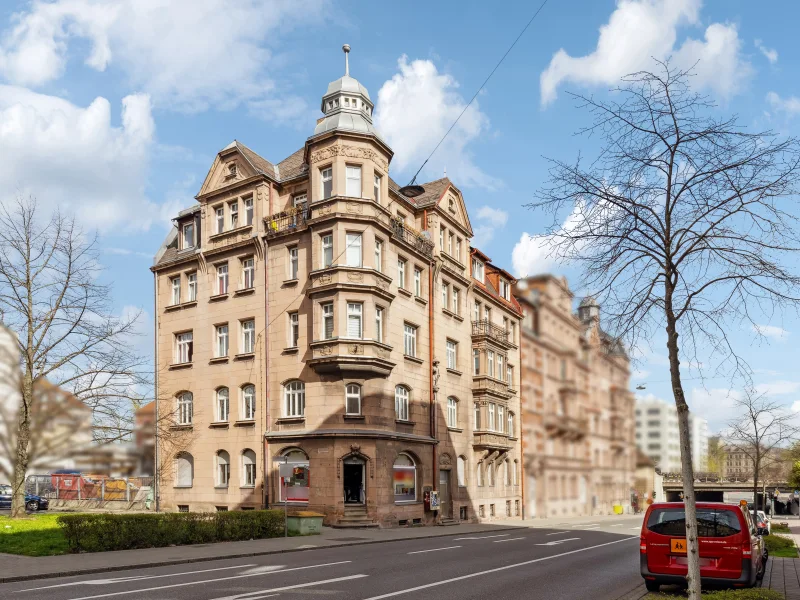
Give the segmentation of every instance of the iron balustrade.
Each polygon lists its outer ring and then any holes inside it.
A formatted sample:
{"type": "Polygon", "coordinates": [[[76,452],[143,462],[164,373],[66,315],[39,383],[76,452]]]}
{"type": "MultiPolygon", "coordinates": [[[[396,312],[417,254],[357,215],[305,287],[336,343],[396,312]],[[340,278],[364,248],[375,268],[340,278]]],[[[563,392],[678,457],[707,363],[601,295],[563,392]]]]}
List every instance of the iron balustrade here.
{"type": "Polygon", "coordinates": [[[485,335],[503,343],[508,343],[509,331],[484,319],[485,320],[473,321],[472,324],[472,336],[485,335]]]}

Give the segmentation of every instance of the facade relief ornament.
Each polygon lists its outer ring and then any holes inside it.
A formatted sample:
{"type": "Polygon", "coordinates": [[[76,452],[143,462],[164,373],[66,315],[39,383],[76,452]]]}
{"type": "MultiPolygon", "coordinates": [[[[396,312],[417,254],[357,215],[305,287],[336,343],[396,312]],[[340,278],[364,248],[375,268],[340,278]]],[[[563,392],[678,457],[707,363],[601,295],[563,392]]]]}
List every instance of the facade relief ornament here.
{"type": "Polygon", "coordinates": [[[439,460],[439,464],[443,466],[449,466],[452,464],[452,460],[449,454],[445,453],[444,453],[440,455],[439,460]]]}
{"type": "Polygon", "coordinates": [[[315,279],[315,285],[324,285],[332,282],[332,277],[330,273],[325,273],[318,275],[315,279]]]}
{"type": "Polygon", "coordinates": [[[326,346],[322,346],[317,349],[319,354],[322,355],[331,355],[333,351],[333,345],[324,345],[326,346]]]}
{"type": "Polygon", "coordinates": [[[363,208],[360,203],[352,202],[346,202],[346,212],[352,214],[363,214],[363,208]]]}
{"type": "Polygon", "coordinates": [[[364,354],[363,347],[361,344],[350,344],[348,345],[349,353],[352,355],[362,355],[364,354]]]}
{"type": "Polygon", "coordinates": [[[375,347],[375,354],[380,358],[386,359],[389,358],[389,352],[383,348],[377,347],[375,347]]]}
{"type": "Polygon", "coordinates": [[[333,211],[332,205],[328,204],[328,205],[320,207],[321,208],[316,209],[319,215],[323,216],[331,214],[333,211]]]}
{"type": "Polygon", "coordinates": [[[349,271],[347,273],[347,277],[348,281],[355,282],[363,282],[363,274],[359,272],[355,272],[349,271]]]}
{"type": "Polygon", "coordinates": [[[310,158],[310,163],[315,163],[325,161],[337,156],[344,156],[350,158],[356,158],[370,160],[386,171],[388,170],[388,162],[376,152],[370,148],[336,144],[311,153],[310,158]]]}

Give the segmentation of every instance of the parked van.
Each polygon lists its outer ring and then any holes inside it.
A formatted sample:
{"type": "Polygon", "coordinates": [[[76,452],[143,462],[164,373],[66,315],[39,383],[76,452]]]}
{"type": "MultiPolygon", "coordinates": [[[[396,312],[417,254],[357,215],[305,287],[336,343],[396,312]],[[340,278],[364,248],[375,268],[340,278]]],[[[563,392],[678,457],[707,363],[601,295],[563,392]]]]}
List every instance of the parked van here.
{"type": "MultiPolygon", "coordinates": [[[[732,504],[701,502],[696,504],[697,512],[701,582],[703,587],[723,586],[750,587],[763,576],[766,560],[761,530],[757,529],[748,511],[732,504]]],[[[685,523],[685,508],[683,503],[656,503],[649,506],[644,518],[640,540],[640,567],[648,591],[658,591],[661,584],[685,584],[685,578],[688,568],[685,523]]]]}

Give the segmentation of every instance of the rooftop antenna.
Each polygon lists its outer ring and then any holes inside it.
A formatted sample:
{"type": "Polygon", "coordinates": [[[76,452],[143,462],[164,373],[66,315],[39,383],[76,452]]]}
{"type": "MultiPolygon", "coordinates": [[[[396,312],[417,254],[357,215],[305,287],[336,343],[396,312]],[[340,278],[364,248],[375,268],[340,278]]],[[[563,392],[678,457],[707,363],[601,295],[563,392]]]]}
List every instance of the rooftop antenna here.
{"type": "Polygon", "coordinates": [[[343,44],[342,49],[345,54],[345,65],[346,67],[345,72],[345,76],[349,76],[349,61],[348,56],[350,51],[350,47],[349,44],[343,44]]]}

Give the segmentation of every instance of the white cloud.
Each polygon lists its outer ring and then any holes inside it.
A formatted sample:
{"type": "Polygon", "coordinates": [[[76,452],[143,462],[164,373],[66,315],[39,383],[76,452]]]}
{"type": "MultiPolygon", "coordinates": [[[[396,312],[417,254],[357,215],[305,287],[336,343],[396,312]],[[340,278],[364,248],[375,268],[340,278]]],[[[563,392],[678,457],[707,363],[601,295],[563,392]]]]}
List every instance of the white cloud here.
{"type": "Polygon", "coordinates": [[[631,379],[636,380],[645,380],[650,376],[650,371],[646,370],[640,370],[638,369],[633,371],[631,375],[631,379]]]}
{"type": "Polygon", "coordinates": [[[86,107],[77,106],[63,99],[36,93],[24,88],[0,85],[0,143],[3,159],[0,163],[0,201],[18,194],[35,196],[43,208],[50,209],[57,206],[74,212],[85,226],[106,229],[146,230],[154,218],[158,218],[158,207],[146,199],[143,189],[149,153],[155,129],[151,113],[149,96],[143,94],[129,95],[122,100],[121,127],[112,126],[112,107],[108,100],[99,96],[86,107]]]}
{"type": "Polygon", "coordinates": [[[800,382],[796,381],[779,380],[760,384],[755,386],[755,390],[756,394],[770,396],[793,394],[800,390],[800,382]]]}
{"type": "Polygon", "coordinates": [[[800,98],[793,96],[784,98],[775,92],[770,91],[766,96],[766,100],[774,112],[783,114],[788,117],[792,117],[800,112],[800,98]]]}
{"type": "MultiPolygon", "coordinates": [[[[185,1],[143,0],[56,0],[52,2],[35,1],[14,17],[15,23],[0,43],[0,71],[13,85],[38,86],[58,79],[64,73],[69,58],[89,48],[82,58],[87,66],[98,71],[119,67],[134,89],[140,89],[150,94],[156,105],[190,111],[202,110],[211,105],[227,110],[245,102],[262,117],[270,118],[273,113],[259,109],[268,98],[287,97],[277,87],[270,75],[272,66],[279,62],[269,45],[276,46],[278,35],[295,25],[324,19],[327,0],[240,0],[234,3],[224,0],[185,1]]],[[[297,107],[303,101],[288,96],[286,106],[297,107]]]]}
{"type": "Polygon", "coordinates": [[[709,88],[726,97],[734,93],[751,72],[751,67],[740,55],[741,44],[736,26],[731,24],[713,23],[707,27],[702,40],[687,38],[677,47],[679,27],[699,25],[700,0],[618,0],[616,9],[600,30],[596,50],[587,56],[571,57],[563,48],[555,53],[547,69],[540,76],[542,106],[546,106],[556,99],[558,86],[567,81],[582,85],[607,85],[617,83],[622,76],[644,69],[652,69],[654,57],[660,59],[672,57],[674,66],[682,68],[694,68],[696,75],[693,81],[697,86],[709,88]]]}
{"type": "Polygon", "coordinates": [[[742,396],[741,392],[722,388],[705,389],[701,388],[693,388],[690,393],[689,406],[691,411],[707,420],[710,432],[719,432],[728,425],[729,421],[737,416],[736,403],[742,396]]]}
{"type": "Polygon", "coordinates": [[[771,64],[775,64],[778,60],[778,54],[777,50],[769,48],[764,45],[760,39],[756,39],[754,42],[755,45],[759,50],[768,60],[771,64]]]}
{"type": "Polygon", "coordinates": [[[507,222],[509,214],[501,209],[494,208],[487,206],[483,206],[478,209],[477,214],[478,219],[483,220],[496,227],[503,227],[507,222]]]}
{"type": "MultiPolygon", "coordinates": [[[[524,231],[512,251],[512,266],[517,277],[525,277],[549,272],[560,263],[554,252],[553,244],[555,240],[555,236],[551,234],[530,234],[524,231]]],[[[580,204],[576,204],[561,226],[562,230],[572,230],[584,224],[587,217],[583,212],[584,207],[580,204]]]]}
{"type": "MultiPolygon", "coordinates": [[[[410,60],[404,54],[398,61],[398,73],[384,83],[378,93],[375,117],[376,127],[394,149],[395,155],[392,164],[399,171],[413,174],[433,150],[464,109],[466,102],[458,91],[459,84],[452,76],[440,73],[432,60],[410,60]]],[[[473,161],[468,145],[489,129],[489,119],[482,113],[476,100],[469,107],[428,163],[425,177],[439,178],[446,167],[451,178],[461,186],[475,186],[493,189],[501,183],[481,170],[473,161]]]]}
{"type": "Polygon", "coordinates": [[[487,206],[482,206],[476,212],[476,217],[474,220],[476,225],[473,229],[474,236],[471,243],[474,247],[481,248],[485,248],[494,237],[495,233],[506,225],[508,218],[508,212],[487,206]]]}
{"type": "Polygon", "coordinates": [[[770,338],[785,341],[791,333],[780,327],[768,325],[755,324],[751,326],[752,331],[760,335],[770,338]]]}

